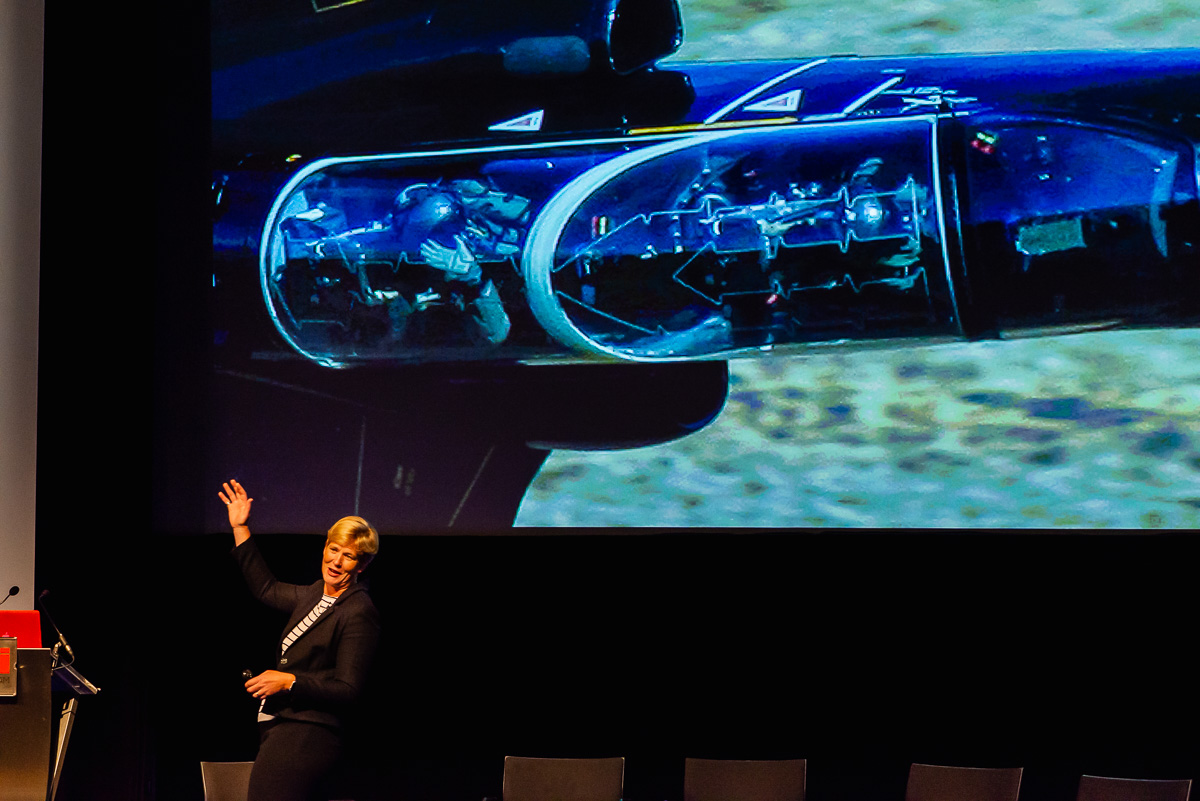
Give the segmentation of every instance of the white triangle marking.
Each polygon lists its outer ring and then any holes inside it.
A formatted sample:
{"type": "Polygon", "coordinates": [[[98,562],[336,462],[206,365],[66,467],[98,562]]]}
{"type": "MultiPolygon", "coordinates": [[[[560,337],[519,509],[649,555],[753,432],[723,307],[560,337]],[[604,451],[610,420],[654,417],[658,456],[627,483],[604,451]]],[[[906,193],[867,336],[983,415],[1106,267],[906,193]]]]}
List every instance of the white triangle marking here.
{"type": "Polygon", "coordinates": [[[497,131],[539,131],[542,125],[544,114],[544,110],[538,110],[528,114],[506,121],[489,126],[488,130],[497,131]]]}
{"type": "Polygon", "coordinates": [[[799,107],[802,91],[798,89],[744,107],[744,111],[763,112],[795,112],[799,107]]]}

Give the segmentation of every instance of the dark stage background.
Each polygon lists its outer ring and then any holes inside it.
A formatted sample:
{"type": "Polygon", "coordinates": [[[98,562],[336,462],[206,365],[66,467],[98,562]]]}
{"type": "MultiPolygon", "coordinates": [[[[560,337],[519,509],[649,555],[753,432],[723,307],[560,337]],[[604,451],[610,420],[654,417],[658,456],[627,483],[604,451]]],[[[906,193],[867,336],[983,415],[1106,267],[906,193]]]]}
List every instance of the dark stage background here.
{"type": "MultiPolygon", "coordinates": [[[[807,757],[811,801],[901,799],[910,761],[1026,767],[1023,801],[1072,801],[1079,773],[1199,779],[1194,658],[1196,538],[1188,535],[756,533],[608,534],[559,532],[497,536],[388,536],[368,574],[386,629],[358,742],[357,777],[381,799],[468,801],[499,793],[503,755],[626,755],[628,797],[634,801],[677,801],[684,756],[807,757]]],[[[229,534],[166,536],[151,525],[151,510],[162,482],[203,473],[203,455],[186,449],[190,431],[222,422],[196,418],[195,368],[205,344],[194,335],[208,252],[205,29],[202,13],[134,6],[48,12],[39,420],[37,583],[77,655],[76,668],[103,690],[82,702],[58,796],[61,801],[199,800],[201,759],[251,759],[254,748],[253,706],[240,688],[242,668],[263,669],[283,621],[253,604],[232,567],[229,534]],[[153,37],[144,26],[159,13],[153,37]]],[[[316,579],[321,537],[263,533],[262,545],[281,578],[304,582],[316,579]]]]}
{"type": "MultiPolygon", "coordinates": [[[[1182,536],[794,534],[567,535],[499,537],[387,537],[369,575],[386,630],[355,746],[356,798],[468,801],[499,794],[503,755],[626,755],[629,799],[680,799],[684,756],[807,757],[811,800],[902,798],[909,762],[1025,767],[1024,801],[1071,801],[1080,773],[1142,777],[1194,777],[1196,770],[1193,589],[1194,539],[1182,536]]],[[[81,672],[103,688],[101,695],[83,701],[59,795],[60,799],[201,799],[198,761],[253,758],[254,706],[240,688],[242,668],[264,669],[283,621],[251,600],[229,558],[230,535],[131,540],[95,538],[45,561],[56,620],[72,642],[81,672]]],[[[260,534],[262,547],[281,577],[302,582],[316,576],[320,537],[260,534]]]]}

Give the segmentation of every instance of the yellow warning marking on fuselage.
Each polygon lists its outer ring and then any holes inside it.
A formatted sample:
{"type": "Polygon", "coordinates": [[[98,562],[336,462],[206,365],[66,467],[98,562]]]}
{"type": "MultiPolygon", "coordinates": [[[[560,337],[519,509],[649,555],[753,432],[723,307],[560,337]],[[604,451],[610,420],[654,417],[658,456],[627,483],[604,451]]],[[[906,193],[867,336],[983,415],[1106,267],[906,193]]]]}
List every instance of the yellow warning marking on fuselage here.
{"type": "Polygon", "coordinates": [[[318,14],[344,7],[361,3],[367,0],[312,0],[313,11],[318,14]]]}
{"type": "Polygon", "coordinates": [[[720,122],[708,124],[702,123],[632,129],[627,132],[628,135],[637,135],[705,131],[734,128],[792,124],[799,121],[797,117],[789,116],[785,117],[753,120],[720,122]]]}

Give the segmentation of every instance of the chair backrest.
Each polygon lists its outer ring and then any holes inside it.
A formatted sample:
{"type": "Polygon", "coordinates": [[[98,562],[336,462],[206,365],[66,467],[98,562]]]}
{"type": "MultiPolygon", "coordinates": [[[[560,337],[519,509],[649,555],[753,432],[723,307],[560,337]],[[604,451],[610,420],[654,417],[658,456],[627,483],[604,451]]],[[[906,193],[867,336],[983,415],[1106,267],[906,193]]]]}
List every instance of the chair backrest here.
{"type": "Polygon", "coordinates": [[[251,770],[254,762],[201,762],[201,769],[205,801],[247,801],[251,770]]]}
{"type": "Polygon", "coordinates": [[[623,794],[624,757],[596,758],[549,758],[505,756],[502,795],[504,801],[620,801],[623,794]]]}
{"type": "Polygon", "coordinates": [[[806,759],[762,760],[737,760],[685,758],[683,801],[805,801],[806,759]]]}
{"type": "Polygon", "coordinates": [[[905,801],[1017,801],[1023,768],[982,768],[943,766],[913,763],[910,770],[905,797],[905,801]]]}
{"type": "Polygon", "coordinates": [[[1081,777],[1077,795],[1077,801],[1188,801],[1191,783],[1191,779],[1169,780],[1152,780],[1104,777],[1085,775],[1081,777]]]}

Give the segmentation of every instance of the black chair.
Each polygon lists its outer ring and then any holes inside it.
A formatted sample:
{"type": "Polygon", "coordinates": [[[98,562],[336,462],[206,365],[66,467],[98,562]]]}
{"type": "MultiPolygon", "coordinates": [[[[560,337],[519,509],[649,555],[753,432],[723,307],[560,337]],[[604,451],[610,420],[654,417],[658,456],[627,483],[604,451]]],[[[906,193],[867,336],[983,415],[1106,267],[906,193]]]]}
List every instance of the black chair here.
{"type": "Polygon", "coordinates": [[[1191,783],[1191,779],[1173,780],[1152,780],[1104,777],[1084,775],[1080,781],[1076,801],[1188,801],[1191,783]]]}
{"type": "Polygon", "coordinates": [[[621,801],[623,795],[624,757],[590,758],[552,758],[505,756],[502,792],[502,801],[621,801]]]}
{"type": "Polygon", "coordinates": [[[247,801],[250,775],[254,762],[205,762],[200,762],[205,801],[247,801]]]}
{"type": "Polygon", "coordinates": [[[1017,801],[1023,768],[984,768],[943,766],[914,763],[910,769],[904,801],[1017,801]]]}
{"type": "Polygon", "coordinates": [[[762,760],[741,760],[685,758],[683,801],[805,801],[806,759],[762,760]]]}
{"type": "Polygon", "coordinates": [[[201,768],[204,796],[204,801],[247,801],[251,770],[254,762],[202,762],[201,768]]]}

